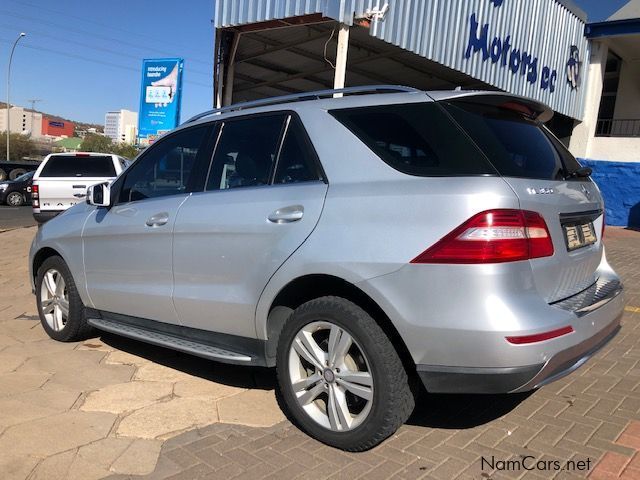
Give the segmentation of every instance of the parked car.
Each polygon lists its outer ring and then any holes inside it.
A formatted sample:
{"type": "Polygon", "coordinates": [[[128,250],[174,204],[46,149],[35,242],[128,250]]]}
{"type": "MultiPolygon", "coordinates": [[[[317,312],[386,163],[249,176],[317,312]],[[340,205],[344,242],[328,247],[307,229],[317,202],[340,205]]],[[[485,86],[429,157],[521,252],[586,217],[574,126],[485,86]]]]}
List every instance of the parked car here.
{"type": "Polygon", "coordinates": [[[0,204],[5,204],[11,206],[17,207],[31,202],[31,189],[32,179],[35,171],[30,171],[32,172],[25,173],[14,180],[4,181],[0,182],[0,204]]]}
{"type": "Polygon", "coordinates": [[[33,179],[32,194],[33,215],[37,222],[42,223],[50,219],[79,202],[85,201],[87,187],[101,182],[113,180],[118,175],[129,165],[130,161],[117,155],[98,153],[60,153],[47,155],[36,171],[33,179]]]}
{"type": "Polygon", "coordinates": [[[88,189],[88,203],[73,207],[39,229],[30,251],[31,278],[43,327],[56,340],[73,341],[86,337],[95,328],[222,362],[276,367],[279,397],[290,418],[307,433],[330,445],[354,452],[371,448],[393,433],[413,411],[416,379],[431,393],[507,393],[534,390],[577,369],[617,333],[623,309],[622,285],[605,258],[603,203],[599,190],[568,150],[541,123],[552,116],[548,108],[533,100],[495,92],[423,92],[404,87],[367,87],[342,90],[343,98],[332,98],[334,91],[259,101],[199,115],[153,144],[113,184],[101,183],[88,189]]]}

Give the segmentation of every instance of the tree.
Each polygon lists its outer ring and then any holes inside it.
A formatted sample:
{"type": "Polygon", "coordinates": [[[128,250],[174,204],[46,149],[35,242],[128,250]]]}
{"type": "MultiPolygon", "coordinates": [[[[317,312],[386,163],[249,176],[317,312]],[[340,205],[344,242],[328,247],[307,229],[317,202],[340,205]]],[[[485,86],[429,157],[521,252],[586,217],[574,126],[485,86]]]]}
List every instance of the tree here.
{"type": "Polygon", "coordinates": [[[121,143],[114,145],[112,150],[114,154],[130,159],[133,159],[138,153],[138,149],[133,145],[126,143],[121,143]]]}
{"type": "MultiPolygon", "coordinates": [[[[32,156],[36,152],[36,147],[33,141],[26,136],[16,133],[12,133],[10,136],[10,161],[18,161],[24,158],[32,156]]],[[[6,132],[2,132],[0,135],[0,160],[6,160],[6,132]]]]}
{"type": "Polygon", "coordinates": [[[91,152],[110,153],[113,148],[112,140],[108,137],[102,135],[90,133],[85,136],[83,141],[80,146],[80,150],[86,152],[91,152]]]}

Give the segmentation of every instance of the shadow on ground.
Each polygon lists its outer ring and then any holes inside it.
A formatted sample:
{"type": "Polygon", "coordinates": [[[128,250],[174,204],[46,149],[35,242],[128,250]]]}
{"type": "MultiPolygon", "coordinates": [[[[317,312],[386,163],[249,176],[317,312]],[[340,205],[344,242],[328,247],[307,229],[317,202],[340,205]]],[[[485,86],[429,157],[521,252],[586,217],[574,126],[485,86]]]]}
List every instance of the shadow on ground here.
{"type": "Polygon", "coordinates": [[[485,424],[504,416],[515,408],[534,392],[498,395],[442,394],[430,394],[423,392],[419,397],[414,411],[407,423],[411,425],[447,429],[464,429],[471,428],[485,424]]]}
{"type": "MultiPolygon", "coordinates": [[[[152,362],[195,376],[214,382],[240,388],[270,390],[275,389],[276,379],[274,369],[223,364],[184,353],[107,333],[102,333],[99,338],[106,344],[114,348],[146,359],[152,362]]],[[[84,343],[91,346],[91,339],[84,343]]]]}
{"type": "MultiPolygon", "coordinates": [[[[204,359],[187,354],[106,333],[102,333],[101,340],[106,344],[112,347],[179,371],[214,382],[241,388],[270,390],[276,387],[275,369],[229,365],[204,359]]],[[[422,392],[416,404],[416,408],[407,423],[411,425],[449,429],[465,429],[484,424],[501,417],[515,408],[531,393],[502,395],[447,395],[422,392]]],[[[91,344],[90,339],[87,344],[91,344]]]]}

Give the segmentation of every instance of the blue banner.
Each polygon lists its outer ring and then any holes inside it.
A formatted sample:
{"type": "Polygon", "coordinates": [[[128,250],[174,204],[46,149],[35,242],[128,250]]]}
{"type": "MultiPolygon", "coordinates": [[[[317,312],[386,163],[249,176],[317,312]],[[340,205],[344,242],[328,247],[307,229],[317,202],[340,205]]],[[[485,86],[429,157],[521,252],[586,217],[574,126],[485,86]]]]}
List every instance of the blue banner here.
{"type": "Polygon", "coordinates": [[[183,59],[177,58],[143,60],[138,135],[139,144],[146,145],[153,143],[157,137],[173,129],[179,124],[180,118],[181,97],[182,85],[183,59]]]}

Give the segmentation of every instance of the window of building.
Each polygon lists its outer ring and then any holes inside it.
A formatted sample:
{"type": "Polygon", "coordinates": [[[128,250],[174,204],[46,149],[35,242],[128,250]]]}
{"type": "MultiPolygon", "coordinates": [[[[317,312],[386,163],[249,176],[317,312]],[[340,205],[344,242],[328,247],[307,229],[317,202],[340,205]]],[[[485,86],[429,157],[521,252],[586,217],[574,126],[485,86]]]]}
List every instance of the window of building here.
{"type": "Polygon", "coordinates": [[[599,110],[596,131],[596,136],[610,136],[614,127],[614,115],[620,77],[622,62],[621,58],[611,51],[608,52],[603,81],[603,90],[599,110]]]}

